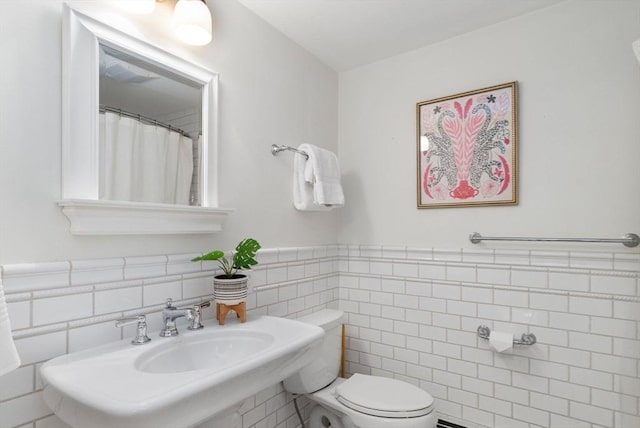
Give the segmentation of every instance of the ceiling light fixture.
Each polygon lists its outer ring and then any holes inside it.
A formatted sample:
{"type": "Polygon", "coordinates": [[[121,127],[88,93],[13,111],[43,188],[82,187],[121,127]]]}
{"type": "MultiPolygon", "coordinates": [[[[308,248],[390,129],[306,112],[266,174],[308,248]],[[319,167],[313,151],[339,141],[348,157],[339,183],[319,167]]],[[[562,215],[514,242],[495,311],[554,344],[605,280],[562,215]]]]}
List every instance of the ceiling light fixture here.
{"type": "Polygon", "coordinates": [[[187,44],[198,46],[202,46],[208,44],[212,38],[212,20],[211,13],[204,0],[178,0],[175,6],[173,20],[173,25],[175,33],[178,39],[187,44]]]}

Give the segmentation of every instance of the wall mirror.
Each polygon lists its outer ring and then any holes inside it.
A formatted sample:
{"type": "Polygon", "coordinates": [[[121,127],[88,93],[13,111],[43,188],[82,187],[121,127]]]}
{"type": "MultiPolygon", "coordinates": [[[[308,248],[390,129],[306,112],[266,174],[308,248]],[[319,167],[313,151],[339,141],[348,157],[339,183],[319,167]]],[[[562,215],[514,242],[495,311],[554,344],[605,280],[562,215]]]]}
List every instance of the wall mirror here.
{"type": "Polygon", "coordinates": [[[99,199],[189,205],[200,205],[199,179],[202,125],[202,87],[167,70],[156,67],[140,58],[110,47],[104,44],[99,44],[99,199]]]}
{"type": "Polygon", "coordinates": [[[134,234],[205,233],[218,231],[228,211],[217,207],[217,74],[106,24],[65,4],[63,28],[63,118],[62,200],[59,204],[71,223],[71,231],[75,234],[134,234]]]}

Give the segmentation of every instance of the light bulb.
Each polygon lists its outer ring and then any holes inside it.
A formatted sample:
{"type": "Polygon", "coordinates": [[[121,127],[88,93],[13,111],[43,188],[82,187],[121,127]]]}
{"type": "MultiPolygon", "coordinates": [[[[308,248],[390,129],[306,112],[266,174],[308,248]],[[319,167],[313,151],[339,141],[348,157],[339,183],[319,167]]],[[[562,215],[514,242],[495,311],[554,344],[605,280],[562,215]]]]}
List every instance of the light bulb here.
{"type": "Polygon", "coordinates": [[[192,45],[200,46],[208,44],[212,38],[212,19],[211,14],[206,4],[201,0],[179,0],[175,5],[173,21],[174,29],[176,36],[183,42],[192,45]]]}

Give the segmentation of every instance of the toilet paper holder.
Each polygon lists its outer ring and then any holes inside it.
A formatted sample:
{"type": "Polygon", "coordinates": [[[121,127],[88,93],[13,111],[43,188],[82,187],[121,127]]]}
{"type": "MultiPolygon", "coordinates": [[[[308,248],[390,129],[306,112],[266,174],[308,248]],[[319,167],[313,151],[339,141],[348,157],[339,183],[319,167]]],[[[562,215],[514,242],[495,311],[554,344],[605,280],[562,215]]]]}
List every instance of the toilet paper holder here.
{"type": "MultiPolygon", "coordinates": [[[[532,333],[523,333],[520,339],[514,339],[513,341],[514,345],[532,345],[536,343],[536,336],[532,333]]],[[[480,325],[477,329],[477,333],[480,338],[487,340],[489,339],[491,331],[489,327],[484,325],[480,325]]]]}

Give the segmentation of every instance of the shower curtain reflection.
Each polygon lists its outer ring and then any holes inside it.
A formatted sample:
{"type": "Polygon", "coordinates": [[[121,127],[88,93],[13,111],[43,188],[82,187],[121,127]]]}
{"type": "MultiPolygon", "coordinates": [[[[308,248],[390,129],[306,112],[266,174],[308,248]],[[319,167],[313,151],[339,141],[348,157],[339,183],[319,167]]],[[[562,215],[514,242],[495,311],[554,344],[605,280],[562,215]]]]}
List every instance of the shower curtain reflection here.
{"type": "Polygon", "coordinates": [[[189,205],[193,168],[193,140],[177,132],[158,126],[146,124],[132,118],[121,116],[115,113],[100,113],[99,135],[100,151],[100,199],[189,205]]]}

